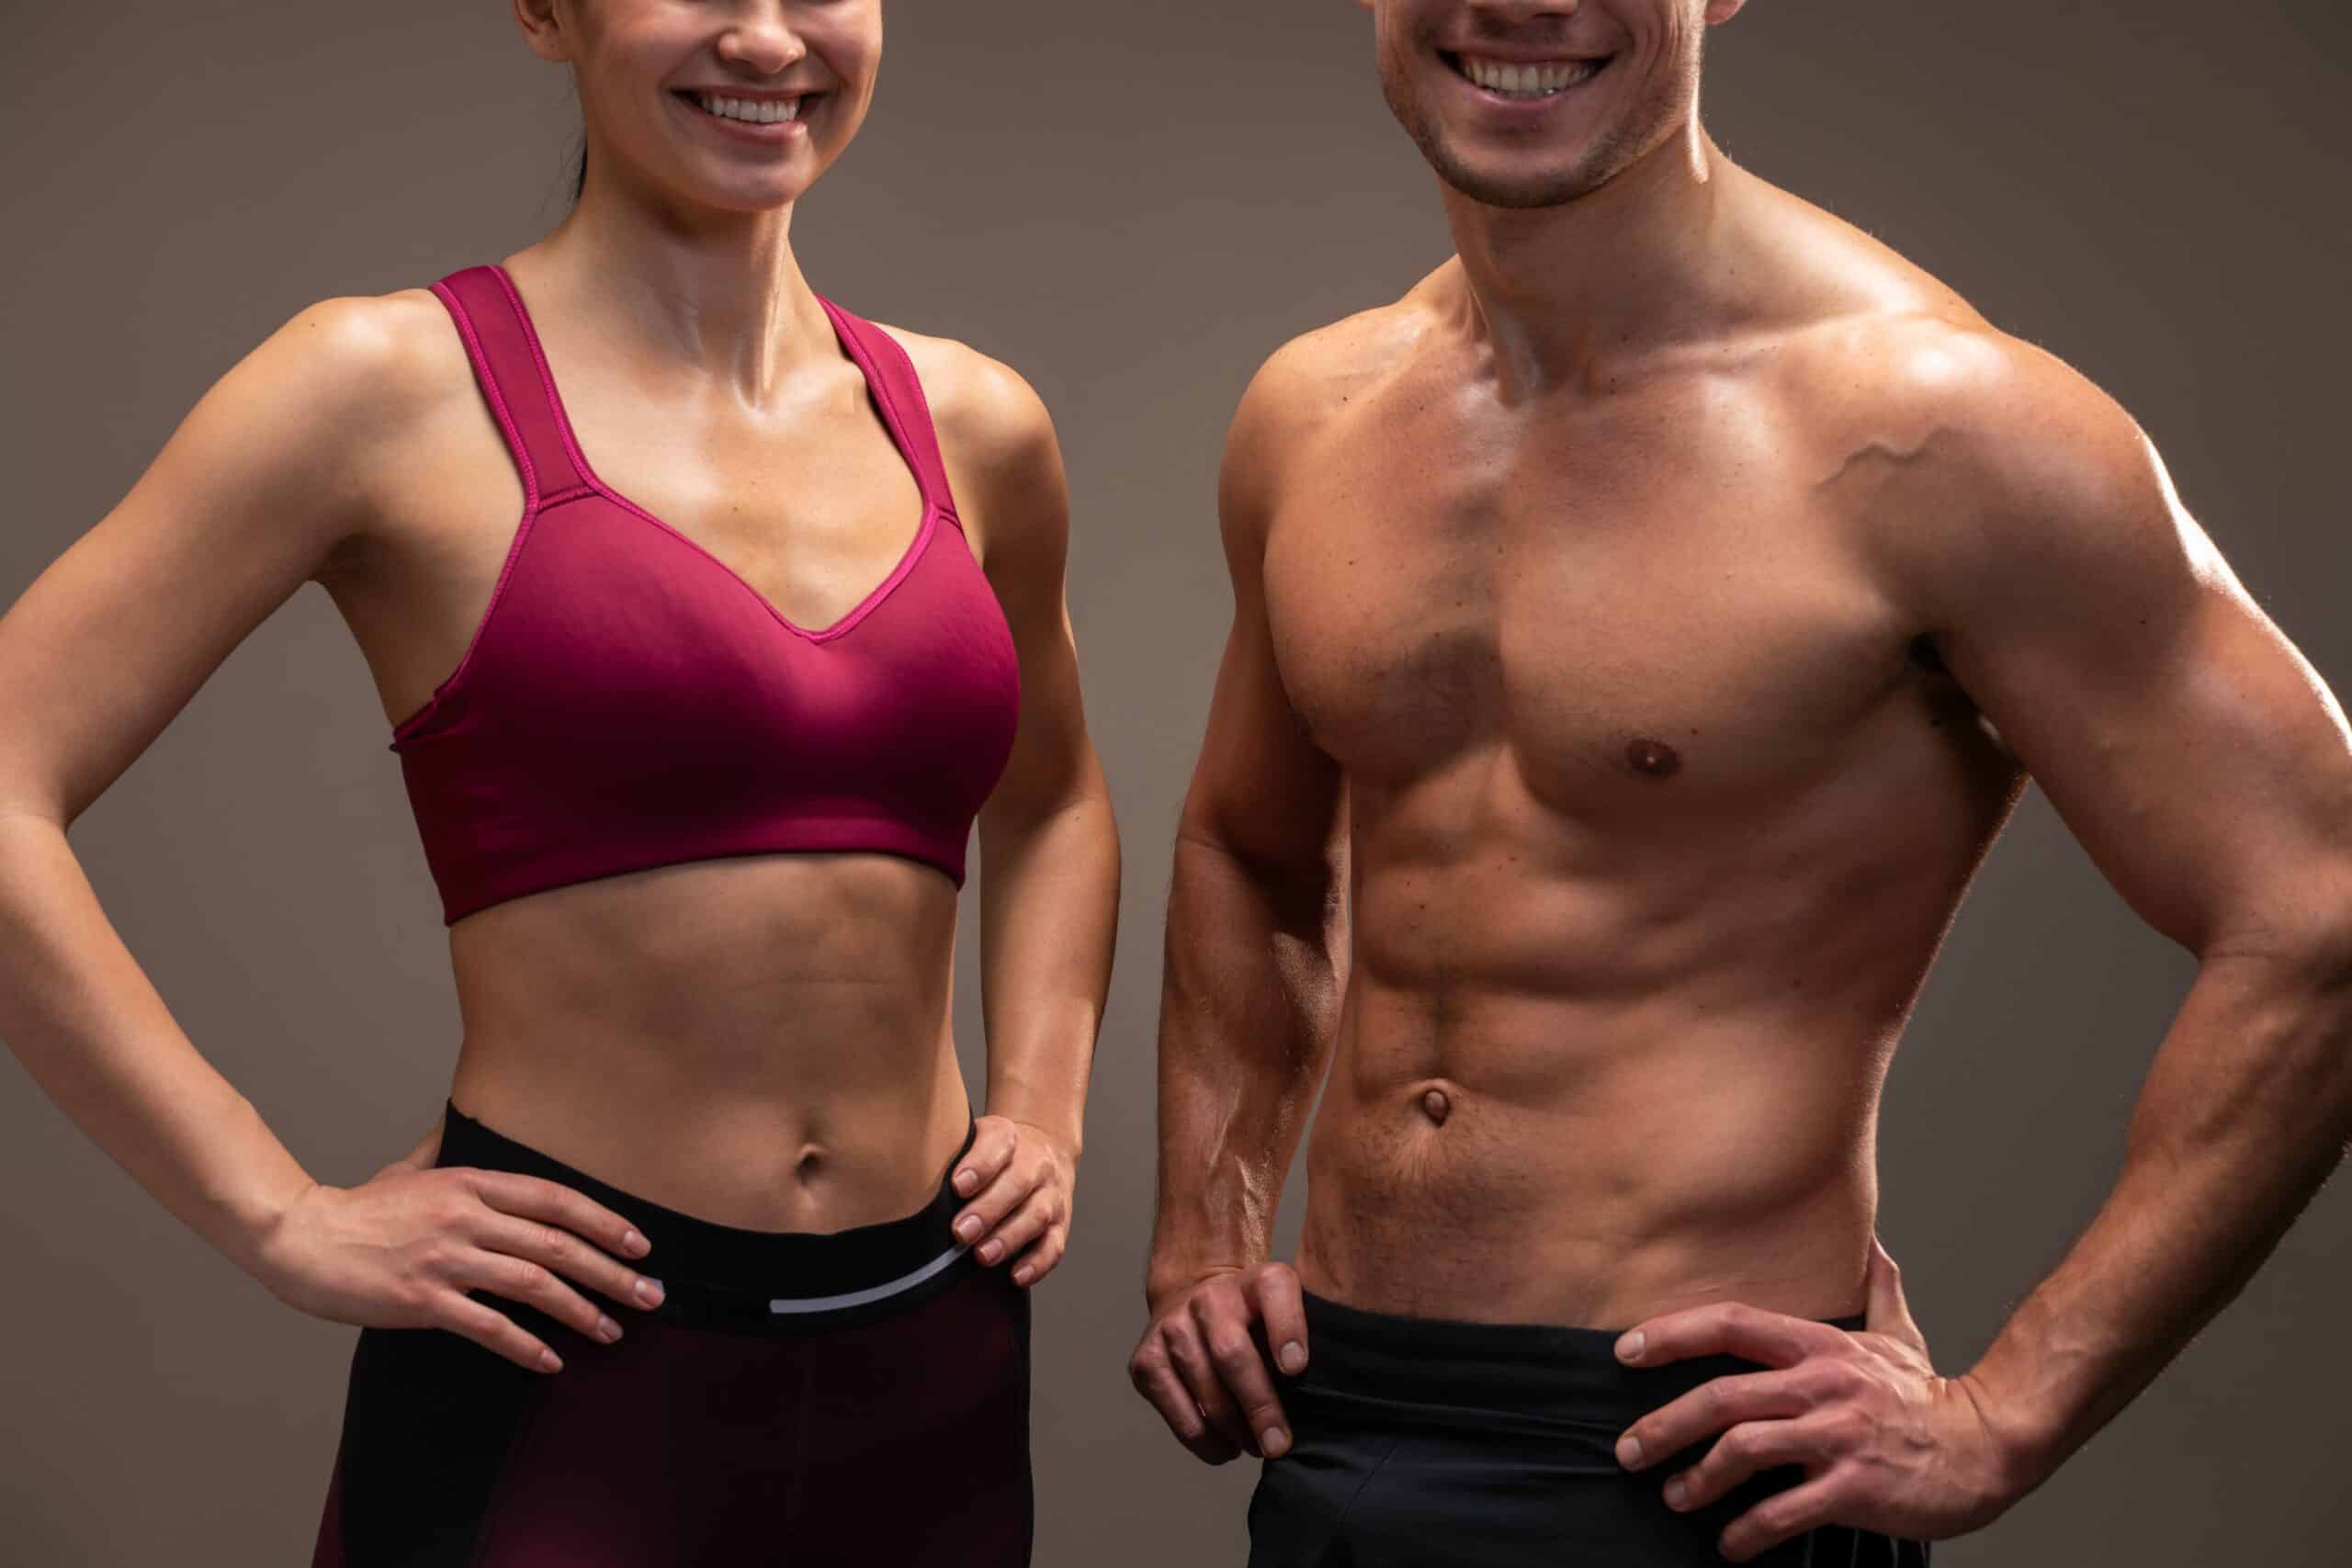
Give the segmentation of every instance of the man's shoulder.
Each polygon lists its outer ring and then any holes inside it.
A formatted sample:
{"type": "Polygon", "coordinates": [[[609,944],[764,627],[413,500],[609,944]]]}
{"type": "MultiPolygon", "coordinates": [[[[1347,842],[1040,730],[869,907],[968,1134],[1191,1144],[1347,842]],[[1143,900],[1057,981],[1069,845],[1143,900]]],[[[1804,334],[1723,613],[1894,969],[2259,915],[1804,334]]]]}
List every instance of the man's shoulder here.
{"type": "Polygon", "coordinates": [[[1862,311],[1821,321],[1793,336],[1778,366],[1784,397],[1834,479],[1901,483],[1908,479],[1923,502],[1939,496],[1972,508],[2028,493],[2079,490],[2118,468],[2136,468],[2145,437],[2115,400],[2060,356],[1973,316],[1939,309],[1862,311]]]}
{"type": "Polygon", "coordinates": [[[1264,442],[1289,447],[1324,430],[1352,411],[1362,411],[1380,390],[1408,371],[1439,320],[1437,298],[1443,267],[1398,299],[1367,309],[1304,333],[1281,344],[1261,363],[1244,392],[1233,422],[1233,441],[1245,446],[1264,442]]]}
{"type": "Polygon", "coordinates": [[[1929,311],[1867,314],[1818,325],[1783,355],[1784,403],[1802,435],[1819,496],[1904,595],[1931,604],[1963,584],[1996,585],[2020,571],[2081,573],[2102,560],[2120,561],[2173,549],[2178,513],[2163,465],[2140,426],[2113,398],[2058,355],[1980,320],[1929,311]]]}
{"type": "Polygon", "coordinates": [[[1788,431],[1833,473],[1909,472],[1951,480],[1975,470],[1989,479],[2042,464],[2110,452],[2131,421],[2106,393],[2058,356],[1998,327],[1939,278],[1867,232],[1776,187],[1768,187],[1770,207],[1755,231],[1754,272],[1771,280],[1748,345],[1758,344],[1788,431]]]}

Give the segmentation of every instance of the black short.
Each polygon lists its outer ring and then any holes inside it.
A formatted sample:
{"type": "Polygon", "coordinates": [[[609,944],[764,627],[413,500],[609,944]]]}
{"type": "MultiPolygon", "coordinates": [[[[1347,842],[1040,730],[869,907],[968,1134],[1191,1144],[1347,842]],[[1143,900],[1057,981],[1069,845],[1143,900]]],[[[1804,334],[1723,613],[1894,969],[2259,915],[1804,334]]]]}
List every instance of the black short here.
{"type": "Polygon", "coordinates": [[[449,1105],[437,1164],[526,1172],[573,1186],[633,1223],[653,1245],[639,1267],[663,1282],[666,1300],[651,1312],[583,1292],[623,1325],[623,1337],[608,1346],[512,1299],[471,1292],[541,1337],[564,1361],[555,1374],[529,1371],[468,1339],[438,1328],[360,1331],[312,1568],[676,1568],[686,1563],[805,1568],[1019,1568],[1029,1562],[1034,1521],[1029,1447],[1029,1296],[1001,1269],[979,1266],[947,1228],[963,1205],[943,1171],[935,1196],[916,1214],[831,1234],[776,1233],[722,1226],[632,1196],[480,1124],[449,1105]]]}
{"type": "MultiPolygon", "coordinates": [[[[1711,1444],[1695,1445],[1665,1463],[1630,1473],[1614,1458],[1615,1442],[1636,1419],[1713,1377],[1758,1370],[1739,1358],[1713,1357],[1647,1369],[1625,1368],[1612,1355],[1618,1331],[1421,1318],[1370,1312],[1306,1292],[1309,1366],[1297,1377],[1276,1376],[1295,1446],[1263,1465],[1248,1509],[1252,1568],[1715,1568],[1721,1530],[1763,1497],[1803,1479],[1801,1469],[1764,1471],[1713,1506],[1687,1515],[1669,1510],[1660,1496],[1666,1477],[1697,1461],[1711,1444]]],[[[1752,1560],[1766,1568],[1925,1568],[1926,1544],[1826,1526],[1752,1560]]]]}

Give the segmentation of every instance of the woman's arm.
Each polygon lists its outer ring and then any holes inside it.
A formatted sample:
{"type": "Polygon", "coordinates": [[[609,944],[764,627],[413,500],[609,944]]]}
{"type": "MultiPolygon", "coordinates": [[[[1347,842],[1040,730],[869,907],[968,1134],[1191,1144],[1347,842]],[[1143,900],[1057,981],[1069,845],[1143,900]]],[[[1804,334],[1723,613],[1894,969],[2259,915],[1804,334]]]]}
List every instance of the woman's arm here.
{"type": "Polygon", "coordinates": [[[382,437],[388,348],[365,299],[314,304],[281,327],[205,393],[124,499],[40,575],[0,620],[0,1034],[60,1109],[173,1213],[251,1273],[275,1217],[311,1182],[247,1100],[200,1055],[110,924],[66,838],[73,822],[141,754],[236,645],[325,565],[366,515],[352,453],[382,437]]]}
{"type": "Polygon", "coordinates": [[[941,375],[928,375],[961,516],[1008,622],[1018,654],[1022,702],[1012,757],[979,817],[982,989],[988,1055],[987,1119],[1002,1126],[981,1125],[956,1190],[973,1201],[959,1224],[973,1223],[981,1263],[1011,1263],[1015,1283],[1031,1284],[1056,1265],[1067,1245],[1071,1189],[1082,1145],[1083,1105],[1111,969],[1121,863],[1108,786],[1087,734],[1065,587],[1069,512],[1066,478],[1049,414],[1036,394],[1010,368],[958,347],[941,375]]]}
{"type": "Polygon", "coordinates": [[[247,1100],[198,1053],[109,922],[67,840],[72,823],[141,754],[230,652],[379,513],[361,476],[381,471],[431,392],[377,299],[330,299],[296,316],[220,379],[196,406],[123,501],[34,581],[0,622],[0,1035],[60,1108],[164,1207],[290,1305],[342,1323],[449,1328],[526,1366],[554,1371],[561,1364],[538,1337],[467,1291],[481,1288],[531,1303],[593,1337],[620,1332],[559,1274],[639,1306],[636,1272],[609,1254],[643,1255],[625,1219],[552,1182],[500,1172],[424,1168],[438,1131],[356,1189],[314,1182],[247,1100]]]}

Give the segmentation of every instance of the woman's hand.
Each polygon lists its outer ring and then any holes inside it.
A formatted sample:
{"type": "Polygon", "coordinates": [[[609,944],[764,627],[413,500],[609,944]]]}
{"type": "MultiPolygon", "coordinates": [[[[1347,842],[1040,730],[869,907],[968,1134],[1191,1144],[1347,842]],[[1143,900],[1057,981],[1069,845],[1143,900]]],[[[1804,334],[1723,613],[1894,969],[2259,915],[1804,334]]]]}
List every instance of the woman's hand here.
{"type": "Polygon", "coordinates": [[[297,1309],[334,1321],[374,1327],[438,1327],[461,1335],[528,1369],[553,1372],[562,1364],[550,1348],[504,1313],[465,1293],[479,1289],[523,1302],[596,1340],[618,1339],[620,1325],[559,1277],[567,1277],[614,1300],[648,1309],[662,1301],[661,1286],[610,1255],[643,1257],[650,1245],[622,1218],[572,1189],[536,1177],[462,1167],[419,1168],[411,1152],[354,1189],[315,1185],[281,1214],[264,1249],[263,1283],[297,1309]]]}
{"type": "Polygon", "coordinates": [[[1066,1251],[1078,1154],[1071,1144],[1038,1126],[997,1115],[977,1117],[973,1144],[953,1176],[954,1190],[971,1201],[953,1224],[957,1240],[970,1244],[980,1263],[992,1266],[1029,1248],[1010,1276],[1016,1285],[1029,1286],[1054,1268],[1066,1251]]]}

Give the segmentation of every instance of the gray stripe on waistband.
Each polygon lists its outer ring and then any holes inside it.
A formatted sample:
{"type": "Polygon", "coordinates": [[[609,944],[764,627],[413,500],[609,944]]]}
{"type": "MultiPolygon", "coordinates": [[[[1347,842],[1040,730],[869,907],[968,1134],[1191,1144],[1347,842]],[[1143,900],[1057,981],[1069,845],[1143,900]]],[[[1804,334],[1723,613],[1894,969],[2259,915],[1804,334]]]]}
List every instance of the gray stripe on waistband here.
{"type": "Polygon", "coordinates": [[[820,1312],[864,1304],[905,1291],[938,1274],[952,1264],[967,1248],[958,1243],[918,1269],[893,1280],[862,1290],[818,1297],[772,1299],[769,1303],[771,1313],[779,1314],[820,1312]]]}

